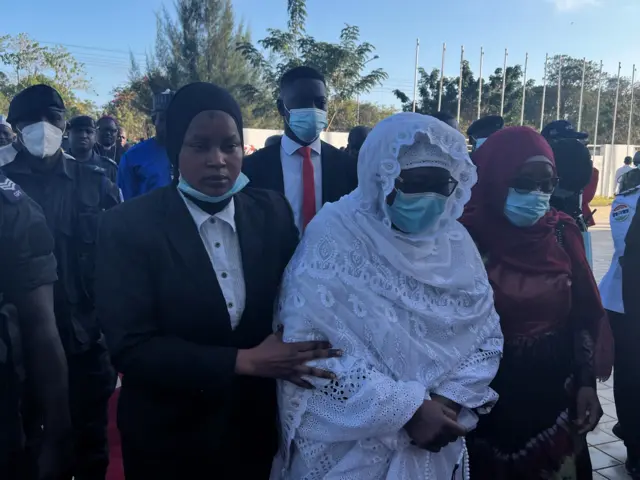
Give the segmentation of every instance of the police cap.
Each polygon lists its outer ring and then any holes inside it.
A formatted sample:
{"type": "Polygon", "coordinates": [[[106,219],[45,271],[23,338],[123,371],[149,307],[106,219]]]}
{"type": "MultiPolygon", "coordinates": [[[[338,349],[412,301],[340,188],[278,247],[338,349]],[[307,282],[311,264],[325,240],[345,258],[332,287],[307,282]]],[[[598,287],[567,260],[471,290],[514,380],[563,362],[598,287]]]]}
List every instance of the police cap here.
{"type": "Polygon", "coordinates": [[[83,116],[77,116],[71,119],[68,125],[69,130],[76,128],[87,128],[96,129],[96,124],[93,118],[89,116],[81,115],[83,116]]]}
{"type": "Polygon", "coordinates": [[[39,120],[40,117],[50,111],[65,112],[65,108],[63,100],[59,93],[53,88],[47,85],[39,84],[30,87],[22,91],[15,96],[10,103],[7,121],[15,127],[18,122],[23,121],[39,120]]]}
{"type": "Polygon", "coordinates": [[[576,131],[573,125],[568,120],[556,120],[546,125],[541,132],[542,136],[549,141],[551,140],[566,139],[571,139],[584,140],[588,138],[588,133],[576,131]]]}

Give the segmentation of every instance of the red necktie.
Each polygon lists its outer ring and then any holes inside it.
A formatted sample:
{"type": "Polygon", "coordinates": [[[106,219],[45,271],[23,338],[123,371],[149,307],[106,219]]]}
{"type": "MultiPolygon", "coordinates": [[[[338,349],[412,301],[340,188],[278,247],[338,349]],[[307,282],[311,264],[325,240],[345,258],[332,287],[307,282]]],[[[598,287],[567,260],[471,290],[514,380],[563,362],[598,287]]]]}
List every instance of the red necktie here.
{"type": "Polygon", "coordinates": [[[307,146],[299,148],[298,152],[303,158],[302,174],[303,190],[302,216],[303,231],[314,216],[316,212],[315,186],[314,175],[314,168],[311,159],[311,148],[307,146]]]}

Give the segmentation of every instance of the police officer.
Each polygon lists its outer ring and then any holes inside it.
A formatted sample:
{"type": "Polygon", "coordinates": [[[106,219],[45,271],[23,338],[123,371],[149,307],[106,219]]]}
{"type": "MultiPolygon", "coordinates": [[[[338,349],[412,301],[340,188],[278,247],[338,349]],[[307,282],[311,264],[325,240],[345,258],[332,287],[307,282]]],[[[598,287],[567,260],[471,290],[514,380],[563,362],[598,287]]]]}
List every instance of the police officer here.
{"type": "Polygon", "coordinates": [[[501,116],[495,115],[489,115],[476,120],[471,124],[467,130],[467,134],[473,151],[479,148],[486,140],[489,136],[504,128],[504,120],[501,116]]]}
{"type": "Polygon", "coordinates": [[[55,321],[53,302],[53,283],[57,280],[56,263],[53,253],[54,243],[41,210],[16,184],[0,174],[0,478],[9,480],[42,479],[56,478],[65,467],[67,441],[71,428],[68,400],[67,364],[55,321]],[[40,450],[35,452],[38,462],[30,461],[26,448],[26,436],[19,406],[26,400],[29,393],[43,417],[42,441],[40,450]],[[27,382],[31,389],[26,391],[27,382]]]}
{"type": "Polygon", "coordinates": [[[8,118],[18,136],[15,158],[3,167],[4,173],[41,206],[54,238],[59,280],[54,287],[54,306],[59,333],[66,353],[69,371],[69,400],[74,431],[75,459],[73,470],[62,478],[70,480],[104,479],[108,463],[107,438],[107,410],[108,400],[114,389],[116,380],[95,316],[93,284],[94,276],[95,247],[98,219],[101,212],[117,204],[120,193],[101,168],[78,161],[63,152],[61,148],[65,109],[62,99],[57,91],[47,85],[37,85],[28,88],[14,97],[10,104],[8,118]]]}
{"type": "Polygon", "coordinates": [[[77,160],[103,169],[106,175],[111,181],[115,183],[118,166],[116,162],[107,157],[102,156],[95,152],[96,138],[96,125],[94,120],[88,116],[76,116],[68,123],[69,135],[69,154],[77,160]]]}
{"type": "Polygon", "coordinates": [[[546,125],[541,132],[552,148],[554,152],[557,174],[560,179],[559,183],[552,196],[551,203],[553,207],[568,214],[576,220],[583,231],[586,229],[583,218],[581,194],[591,180],[593,169],[593,164],[590,153],[585,144],[588,134],[581,132],[577,132],[571,123],[565,120],[557,120],[546,125]]]}
{"type": "MultiPolygon", "coordinates": [[[[582,233],[586,253],[589,264],[593,267],[592,256],[591,236],[588,230],[592,214],[589,210],[588,203],[592,198],[586,199],[583,194],[592,182],[593,177],[597,183],[597,172],[594,178],[594,169],[591,154],[586,145],[588,134],[576,131],[572,124],[564,119],[551,122],[540,131],[550,145],[554,153],[555,161],[559,182],[552,194],[550,202],[552,207],[569,215],[575,220],[582,233]],[[585,210],[588,214],[585,219],[585,210]]],[[[595,184],[592,189],[595,194],[595,184]]]]}

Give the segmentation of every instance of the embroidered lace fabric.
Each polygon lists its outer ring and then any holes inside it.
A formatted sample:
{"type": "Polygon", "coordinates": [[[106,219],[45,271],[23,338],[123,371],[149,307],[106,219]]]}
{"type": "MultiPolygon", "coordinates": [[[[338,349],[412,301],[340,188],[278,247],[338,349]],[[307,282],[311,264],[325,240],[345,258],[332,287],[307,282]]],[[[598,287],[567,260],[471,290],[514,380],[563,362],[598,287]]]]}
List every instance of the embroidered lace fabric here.
{"type": "MultiPolygon", "coordinates": [[[[285,274],[275,321],[284,325],[284,341],[327,340],[345,352],[342,358],[318,361],[313,364],[336,373],[336,381],[308,378],[316,388],[308,391],[286,382],[278,382],[282,445],[273,467],[272,479],[416,480],[452,478],[456,464],[461,462],[465,448],[461,439],[435,454],[412,446],[403,427],[430,394],[443,395],[464,407],[458,420],[472,429],[477,420],[476,413],[486,412],[498,397],[488,386],[496,373],[502,349],[502,336],[484,266],[475,246],[465,229],[457,222],[476,179],[475,169],[468,156],[463,136],[435,118],[403,112],[382,121],[374,128],[361,149],[358,168],[359,188],[336,203],[325,205],[309,226],[285,274]],[[436,226],[418,235],[407,235],[394,230],[382,206],[401,170],[423,166],[445,167],[459,183],[436,226]]],[[[468,468],[459,468],[461,475],[468,476],[468,468]]]]}

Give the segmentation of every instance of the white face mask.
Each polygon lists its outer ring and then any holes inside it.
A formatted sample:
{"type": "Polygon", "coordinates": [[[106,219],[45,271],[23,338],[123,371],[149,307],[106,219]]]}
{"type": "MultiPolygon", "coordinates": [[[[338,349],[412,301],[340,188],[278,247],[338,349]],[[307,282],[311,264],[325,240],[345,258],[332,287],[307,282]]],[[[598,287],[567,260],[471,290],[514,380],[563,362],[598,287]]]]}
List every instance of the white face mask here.
{"type": "Polygon", "coordinates": [[[21,132],[21,141],[31,155],[40,158],[50,157],[56,153],[61,147],[63,135],[63,131],[48,122],[42,121],[26,126],[21,132]]]}

